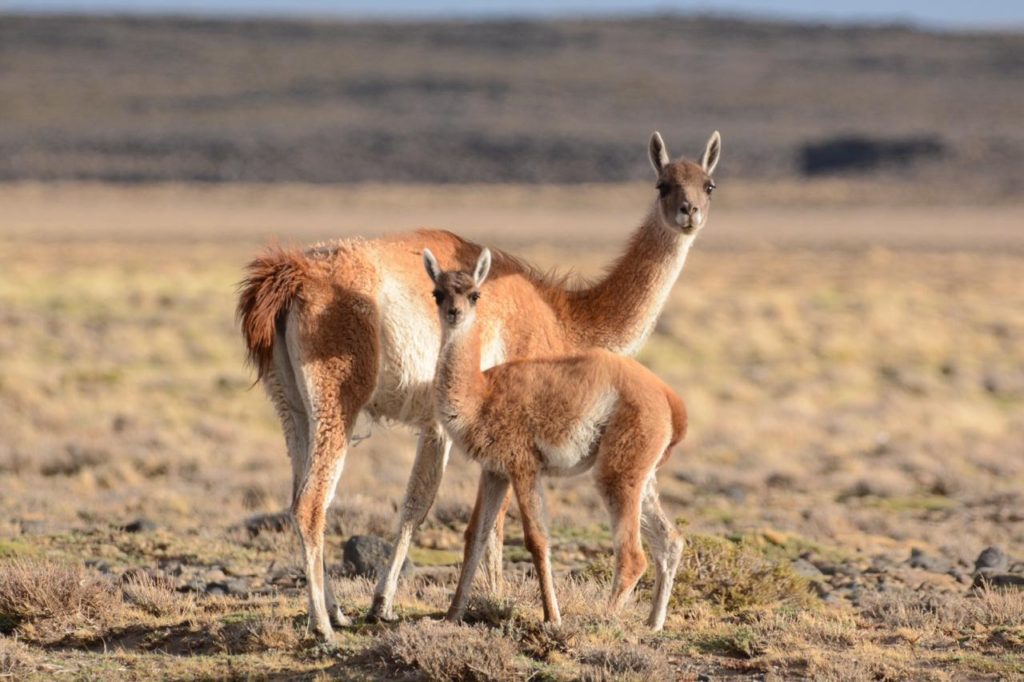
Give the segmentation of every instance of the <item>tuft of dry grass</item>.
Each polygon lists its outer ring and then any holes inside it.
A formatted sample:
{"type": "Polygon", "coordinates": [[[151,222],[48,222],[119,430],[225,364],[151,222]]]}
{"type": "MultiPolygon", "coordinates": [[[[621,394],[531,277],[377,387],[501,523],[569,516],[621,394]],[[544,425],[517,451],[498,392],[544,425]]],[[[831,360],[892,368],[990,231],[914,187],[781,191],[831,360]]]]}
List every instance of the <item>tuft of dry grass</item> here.
{"type": "Polygon", "coordinates": [[[129,576],[121,588],[125,601],[154,616],[181,619],[193,614],[196,608],[196,600],[194,595],[181,593],[175,590],[173,583],[166,579],[151,576],[144,573],[137,573],[129,576]]]}
{"type": "Polygon", "coordinates": [[[109,621],[112,615],[119,612],[122,603],[110,584],[88,573],[79,565],[28,558],[15,558],[0,562],[0,623],[4,623],[4,629],[12,629],[24,622],[48,623],[47,631],[55,632],[65,628],[102,624],[109,621]]]}
{"type": "Polygon", "coordinates": [[[585,681],[628,680],[634,681],[665,680],[673,678],[673,672],[668,660],[663,653],[642,644],[619,644],[608,647],[595,647],[584,652],[580,658],[581,668],[580,679],[585,681]]]}
{"type": "Polygon", "coordinates": [[[291,651],[295,650],[302,640],[300,632],[296,629],[292,619],[271,615],[267,615],[259,618],[248,627],[248,642],[252,651],[259,652],[268,650],[291,651]]]}
{"type": "Polygon", "coordinates": [[[35,660],[29,647],[17,640],[0,635],[0,678],[9,678],[16,679],[32,671],[35,666],[35,660]]]}
{"type": "Polygon", "coordinates": [[[397,628],[381,635],[374,651],[385,666],[403,671],[418,673],[431,680],[447,680],[471,682],[481,680],[512,680],[521,677],[522,669],[515,646],[499,632],[483,626],[457,625],[442,621],[421,620],[415,623],[403,623],[397,628]]]}
{"type": "Polygon", "coordinates": [[[772,608],[784,606],[809,608],[816,604],[806,579],[796,574],[788,562],[773,560],[749,545],[746,539],[735,541],[708,535],[693,535],[687,538],[687,544],[674,585],[672,607],[699,602],[710,602],[720,607],[723,612],[733,614],[754,612],[767,607],[772,608]]]}

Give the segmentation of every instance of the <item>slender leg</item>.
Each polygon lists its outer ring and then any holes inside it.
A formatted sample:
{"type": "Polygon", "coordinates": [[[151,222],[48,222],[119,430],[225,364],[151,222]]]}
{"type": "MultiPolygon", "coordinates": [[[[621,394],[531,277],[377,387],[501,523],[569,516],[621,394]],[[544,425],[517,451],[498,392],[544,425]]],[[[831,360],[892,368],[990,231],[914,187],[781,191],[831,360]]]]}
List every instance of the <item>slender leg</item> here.
{"type": "Polygon", "coordinates": [[[548,537],[544,521],[543,503],[541,495],[541,479],[534,475],[515,480],[513,484],[519,505],[524,534],[525,543],[532,556],[540,585],[545,621],[560,626],[561,619],[554,588],[550,562],[548,537]]]}
{"type": "Polygon", "coordinates": [[[643,482],[620,478],[613,481],[599,480],[599,486],[607,504],[610,514],[616,563],[609,606],[612,613],[620,611],[645,570],[647,562],[643,552],[640,536],[640,504],[643,482]]]}
{"type": "Polygon", "coordinates": [[[326,576],[324,569],[324,533],[326,514],[342,471],[347,447],[345,441],[338,442],[338,433],[329,429],[319,429],[305,479],[292,505],[292,514],[303,549],[309,604],[309,625],[325,640],[331,639],[333,632],[325,591],[326,576]]]}
{"type": "MultiPolygon", "coordinates": [[[[296,502],[305,477],[309,454],[309,422],[288,354],[284,330],[278,330],[278,341],[274,347],[274,367],[264,383],[281,420],[288,449],[292,472],[292,504],[296,502]]],[[[334,595],[327,571],[326,547],[323,548],[322,577],[327,613],[333,625],[341,627],[351,625],[351,620],[344,615],[334,595]]]]}
{"type": "Polygon", "coordinates": [[[484,544],[493,527],[508,490],[509,480],[502,475],[486,471],[482,471],[477,499],[477,504],[472,517],[463,563],[456,592],[446,617],[449,621],[460,621],[464,615],[472,587],[473,579],[484,550],[484,544]]]}
{"type": "Polygon", "coordinates": [[[433,502],[449,457],[451,442],[440,426],[433,425],[422,430],[418,443],[417,453],[402,506],[398,531],[388,569],[380,578],[376,587],[369,618],[373,620],[394,620],[393,602],[401,569],[407,555],[414,532],[423,521],[433,502]]]}
{"type": "Polygon", "coordinates": [[[485,582],[492,597],[499,598],[503,593],[503,547],[505,518],[512,499],[512,492],[510,489],[505,497],[492,532],[489,534],[484,554],[485,582]]]}
{"type": "Polygon", "coordinates": [[[664,627],[668,603],[671,595],[675,576],[684,545],[684,541],[662,509],[656,489],[653,473],[646,484],[642,504],[641,530],[652,552],[656,571],[656,577],[651,609],[647,625],[657,632],[664,627]]]}

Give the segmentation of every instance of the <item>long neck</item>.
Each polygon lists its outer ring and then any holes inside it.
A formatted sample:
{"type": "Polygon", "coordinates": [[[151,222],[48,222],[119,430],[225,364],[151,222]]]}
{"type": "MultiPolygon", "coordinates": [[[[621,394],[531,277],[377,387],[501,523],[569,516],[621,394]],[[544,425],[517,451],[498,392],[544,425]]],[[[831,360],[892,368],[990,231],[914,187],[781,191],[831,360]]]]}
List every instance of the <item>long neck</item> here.
{"type": "Polygon", "coordinates": [[[473,322],[468,322],[455,329],[445,327],[435,378],[435,388],[438,408],[442,412],[441,419],[446,424],[463,421],[476,414],[483,400],[486,384],[481,368],[481,343],[479,327],[473,322]]]}
{"type": "Polygon", "coordinates": [[[580,346],[597,346],[628,355],[637,352],[651,332],[674,284],[681,272],[694,237],[662,226],[655,206],[637,231],[632,235],[627,250],[613,265],[606,277],[591,287],[570,293],[568,297],[568,311],[575,336],[580,346]]]}

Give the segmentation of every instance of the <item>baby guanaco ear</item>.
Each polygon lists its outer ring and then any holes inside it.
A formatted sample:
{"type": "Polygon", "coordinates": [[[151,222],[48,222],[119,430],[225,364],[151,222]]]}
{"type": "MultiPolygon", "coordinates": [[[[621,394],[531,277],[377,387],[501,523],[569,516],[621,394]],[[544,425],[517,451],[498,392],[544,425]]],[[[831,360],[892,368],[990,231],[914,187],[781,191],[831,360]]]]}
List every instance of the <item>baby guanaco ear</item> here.
{"type": "Polygon", "coordinates": [[[487,277],[491,266],[491,253],[488,248],[484,248],[478,258],[473,274],[475,285],[479,287],[487,277]]]}
{"type": "Polygon", "coordinates": [[[424,249],[423,254],[423,262],[428,275],[436,285],[441,275],[441,269],[435,257],[429,249],[424,249]]]}
{"type": "Polygon", "coordinates": [[[660,174],[661,170],[669,164],[670,160],[668,152],[664,142],[659,132],[655,131],[652,135],[649,142],[649,155],[650,161],[655,171],[660,174]]]}
{"type": "Polygon", "coordinates": [[[708,141],[702,159],[702,165],[703,169],[708,175],[712,174],[719,160],[721,149],[721,138],[720,133],[716,130],[711,136],[708,141]]]}

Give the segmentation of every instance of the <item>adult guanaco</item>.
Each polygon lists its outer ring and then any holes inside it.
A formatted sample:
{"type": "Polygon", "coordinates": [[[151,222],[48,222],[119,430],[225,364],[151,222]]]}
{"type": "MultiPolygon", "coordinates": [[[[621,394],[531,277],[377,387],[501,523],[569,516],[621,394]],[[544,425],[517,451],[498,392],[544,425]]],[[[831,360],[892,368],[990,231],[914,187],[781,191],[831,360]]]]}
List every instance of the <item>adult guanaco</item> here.
{"type": "Polygon", "coordinates": [[[442,270],[429,248],[422,253],[432,283],[443,334],[434,383],[436,415],[455,443],[483,468],[476,503],[469,525],[461,575],[447,618],[461,620],[484,545],[511,484],[520,510],[526,548],[530,551],[540,584],[545,620],[559,625],[560,615],[554,588],[541,498],[543,477],[575,475],[592,469],[596,486],[609,512],[615,552],[615,565],[610,606],[613,613],[621,608],[647,566],[641,543],[641,528],[652,552],[656,568],[654,594],[648,624],[657,631],[663,627],[670,593],[684,542],[661,508],[655,486],[655,473],[685,434],[687,418],[683,400],[647,368],[635,361],[598,348],[576,354],[514,361],[481,370],[482,343],[476,306],[491,293],[481,289],[491,267],[491,251],[483,249],[472,272],[442,270]]]}

